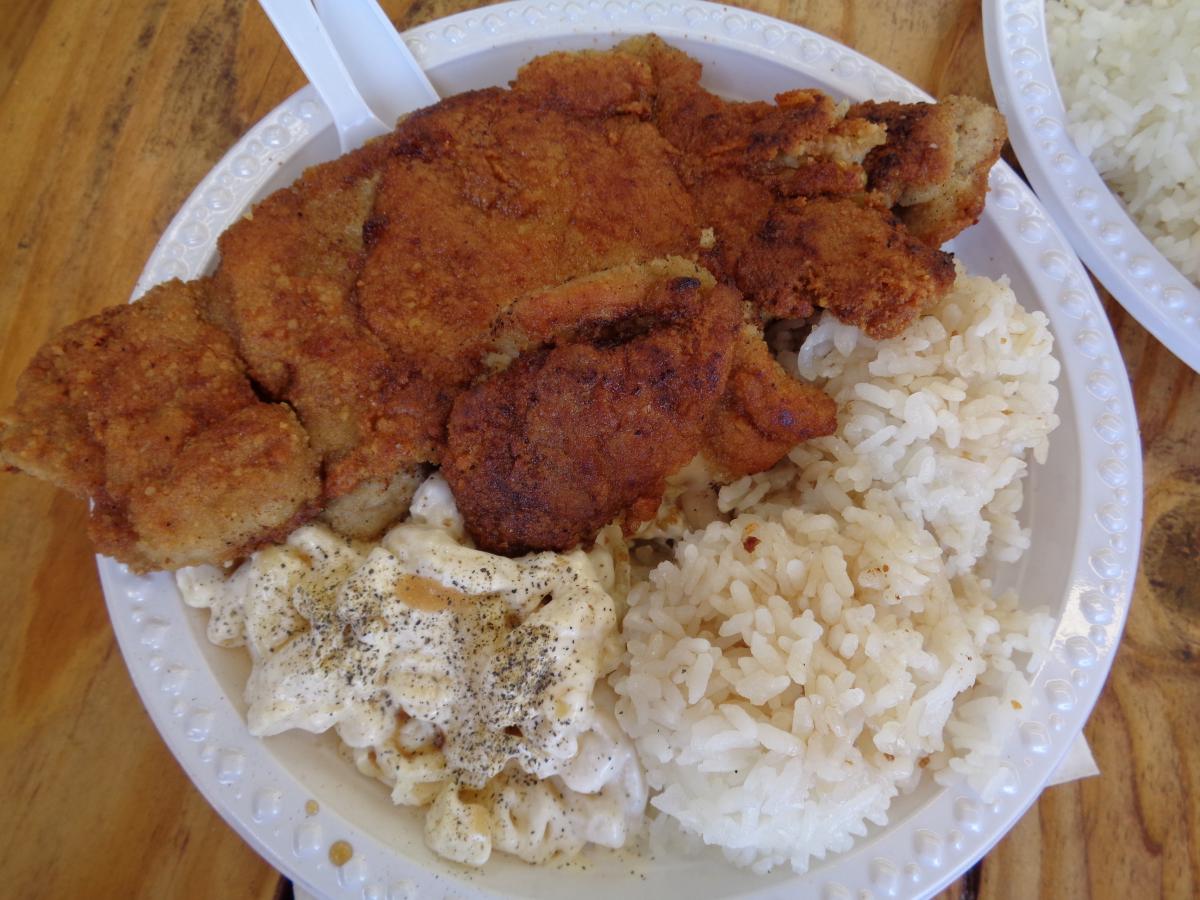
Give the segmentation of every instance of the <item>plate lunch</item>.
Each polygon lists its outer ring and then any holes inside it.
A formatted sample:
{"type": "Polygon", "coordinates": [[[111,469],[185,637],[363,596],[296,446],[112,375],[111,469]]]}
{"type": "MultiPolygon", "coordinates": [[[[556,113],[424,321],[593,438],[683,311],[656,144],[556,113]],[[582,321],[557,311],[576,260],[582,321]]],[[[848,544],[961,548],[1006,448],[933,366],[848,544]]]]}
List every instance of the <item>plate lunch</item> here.
{"type": "MultiPolygon", "coordinates": [[[[506,896],[608,898],[616,889],[629,898],[822,895],[832,897],[929,895],[943,887],[988,850],[1032,803],[1079,731],[1100,692],[1124,625],[1136,567],[1142,496],[1140,448],[1132,399],[1118,348],[1088,277],[1058,230],[1023,183],[1002,163],[991,174],[989,199],[981,222],[955,239],[953,249],[973,273],[1009,277],[1021,302],[1048,315],[1061,364],[1059,425],[1046,465],[1032,467],[1023,520],[1032,527],[1033,543],[1020,569],[1005,576],[1030,606],[1048,605],[1057,622],[1052,651],[1032,681],[1037,708],[1007,744],[1003,787],[994,803],[985,804],[963,783],[944,788],[928,783],[892,804],[891,823],[801,875],[780,870],[766,877],[734,868],[714,853],[695,858],[595,853],[582,865],[537,868],[497,855],[478,873],[441,861],[424,844],[420,814],[391,805],[387,790],[338,756],[332,736],[290,734],[259,741],[246,732],[242,691],[250,666],[243,653],[214,647],[205,639],[206,612],[185,608],[168,573],[139,578],[108,558],[98,563],[111,619],[133,680],[157,727],[189,776],[224,818],[271,863],[319,896],[370,897],[506,896]],[[329,860],[330,845],[348,842],[354,855],[340,867],[329,860]]],[[[764,16],[711,3],[517,2],[474,10],[416,28],[404,35],[442,96],[509,81],[529,58],[554,50],[610,47],[624,37],[653,31],[703,62],[707,87],[734,99],[765,99],[782,90],[810,85],[849,99],[927,100],[916,88],[872,61],[817,34],[764,16]]],[[[191,194],[149,259],[136,293],[170,277],[196,278],[215,260],[217,236],[256,199],[292,181],[305,167],[338,155],[332,121],[309,86],[288,99],[243,137],[191,194]]]]}

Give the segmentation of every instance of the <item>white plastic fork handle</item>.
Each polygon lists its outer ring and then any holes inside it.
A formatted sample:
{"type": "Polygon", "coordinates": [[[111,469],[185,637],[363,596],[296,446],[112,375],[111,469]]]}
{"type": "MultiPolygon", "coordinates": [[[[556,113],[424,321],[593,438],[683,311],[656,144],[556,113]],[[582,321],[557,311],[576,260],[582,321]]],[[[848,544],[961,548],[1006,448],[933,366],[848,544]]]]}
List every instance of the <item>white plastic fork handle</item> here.
{"type": "Polygon", "coordinates": [[[259,0],[260,4],[301,68],[330,111],[339,135],[342,152],[347,152],[360,146],[368,139],[391,131],[371,111],[356,88],[310,0],[259,0]]]}
{"type": "Polygon", "coordinates": [[[377,116],[392,127],[403,114],[437,102],[440,98],[422,68],[376,0],[313,0],[328,34],[366,103],[377,116]]]}

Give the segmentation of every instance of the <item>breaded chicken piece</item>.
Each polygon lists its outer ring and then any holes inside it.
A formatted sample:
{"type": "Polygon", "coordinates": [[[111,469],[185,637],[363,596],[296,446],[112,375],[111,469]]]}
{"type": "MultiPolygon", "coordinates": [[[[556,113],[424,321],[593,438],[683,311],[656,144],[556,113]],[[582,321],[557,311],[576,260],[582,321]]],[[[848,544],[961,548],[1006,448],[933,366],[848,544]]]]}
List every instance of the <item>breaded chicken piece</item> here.
{"type": "Polygon", "coordinates": [[[885,128],[863,119],[847,119],[833,99],[817,90],[795,90],[777,95],[774,102],[730,102],[701,87],[701,63],[650,35],[629,40],[619,45],[616,54],[628,53],[646,62],[653,72],[655,87],[653,121],[664,136],[680,151],[675,163],[698,205],[703,225],[715,228],[718,244],[724,242],[735,259],[740,236],[752,233],[779,199],[825,195],[862,194],[868,178],[861,164],[870,151],[885,141],[885,128]]]}
{"type": "Polygon", "coordinates": [[[544,346],[591,340],[602,334],[610,342],[621,332],[638,332],[665,321],[671,316],[686,316],[690,311],[670,294],[655,290],[661,283],[673,279],[697,280],[703,290],[710,291],[715,283],[711,273],[689,260],[678,256],[616,267],[574,279],[565,285],[533,292],[517,299],[495,319],[490,330],[488,362],[491,370],[502,369],[522,353],[544,346]]]}
{"type": "Polygon", "coordinates": [[[951,255],[931,248],[910,235],[889,212],[845,198],[812,198],[776,208],[748,243],[738,260],[737,281],[768,318],[808,318],[817,307],[827,309],[842,321],[856,325],[873,338],[887,338],[899,334],[930,302],[950,289],[956,275],[951,255]]]}
{"type": "MultiPolygon", "coordinates": [[[[713,284],[710,277],[671,276],[648,281],[627,269],[614,273],[608,289],[620,296],[604,305],[615,312],[608,330],[595,321],[581,330],[555,330],[550,345],[523,353],[511,366],[473,386],[456,400],[448,428],[448,444],[442,471],[454,493],[469,533],[482,549],[512,555],[536,549],[564,550],[592,540],[599,529],[620,515],[627,530],[655,514],[669,475],[687,463],[700,448],[706,422],[724,390],[742,310],[737,292],[713,284]]],[[[568,303],[573,286],[568,283],[544,301],[558,309],[568,303]]],[[[592,296],[600,289],[594,276],[583,288],[592,296]]]]}
{"type": "MultiPolygon", "coordinates": [[[[696,60],[651,34],[627,39],[613,50],[613,56],[627,55],[647,65],[653,77],[653,120],[664,136],[685,155],[714,164],[746,170],[766,171],[783,166],[795,166],[799,160],[818,157],[853,165],[861,162],[866,152],[884,141],[884,131],[861,121],[846,121],[832,98],[818,90],[800,89],[777,94],[774,102],[730,102],[701,87],[702,65],[696,60]]],[[[545,59],[574,54],[550,54],[545,59]]]]}
{"type": "Polygon", "coordinates": [[[706,423],[702,453],[707,461],[711,479],[723,483],[772,468],[795,446],[814,437],[830,435],[836,430],[837,403],[817,387],[797,380],[784,371],[772,355],[757,327],[743,326],[735,344],[730,371],[722,397],[706,423]]]}
{"type": "Polygon", "coordinates": [[[878,337],[898,333],[925,307],[948,289],[954,274],[948,260],[912,239],[887,209],[867,199],[868,175],[864,163],[880,153],[887,139],[886,127],[864,116],[846,117],[830,97],[818,91],[800,90],[777,95],[775,103],[732,103],[710,93],[700,85],[700,64],[654,37],[627,40],[618,48],[648,62],[655,76],[655,123],[682,152],[677,166],[696,202],[702,224],[715,232],[715,243],[701,257],[720,279],[735,283],[765,318],[808,317],[818,306],[878,337]]]}
{"type": "Polygon", "coordinates": [[[495,89],[459,95],[413,115],[399,126],[393,157],[386,166],[368,231],[370,248],[356,296],[364,320],[389,348],[439,384],[465,385],[477,372],[494,317],[517,297],[613,266],[695,251],[700,236],[691,200],[672,167],[672,150],[651,124],[622,110],[641,107],[642,84],[628,80],[625,66],[610,66],[613,77],[606,80],[586,58],[581,68],[593,74],[594,104],[573,94],[565,100],[543,66],[536,82],[519,80],[516,91],[495,89]],[[562,111],[584,106],[587,116],[562,111]]]}
{"type": "MultiPolygon", "coordinates": [[[[770,468],[797,444],[814,437],[832,433],[836,427],[836,404],[818,388],[797,381],[783,370],[770,353],[759,326],[746,323],[735,340],[727,387],[705,423],[705,452],[712,479],[725,482],[770,468]]],[[[714,285],[711,274],[692,263],[677,257],[586,276],[570,283],[567,288],[535,293],[518,300],[497,321],[493,329],[494,364],[502,367],[521,354],[543,345],[593,340],[599,334],[610,340],[622,331],[635,332],[671,314],[680,316],[682,308],[670,311],[653,308],[646,299],[655,283],[672,278],[695,278],[708,290],[714,285]]]]}
{"type": "Polygon", "coordinates": [[[682,150],[691,188],[715,171],[732,169],[768,187],[777,198],[856,194],[865,188],[880,193],[915,237],[932,246],[939,245],[978,220],[986,198],[988,173],[998,157],[1007,134],[1003,118],[995,109],[967,96],[951,96],[936,104],[858,103],[843,113],[828,96],[818,91],[798,90],[776,95],[775,104],[728,102],[700,87],[701,64],[653,36],[629,39],[617,49],[643,60],[652,68],[655,84],[655,122],[666,138],[682,150]]]}
{"type": "Polygon", "coordinates": [[[871,190],[881,193],[914,236],[935,248],[978,220],[985,203],[988,173],[998,159],[1007,134],[1004,118],[993,108],[967,96],[950,96],[936,104],[862,103],[851,106],[847,117],[883,124],[887,130],[887,142],[871,151],[865,161],[871,190]]]}
{"type": "Polygon", "coordinates": [[[390,149],[390,138],[384,138],[337,160],[308,170],[295,184],[269,196],[220,237],[221,260],[208,309],[209,316],[233,336],[253,378],[271,398],[285,400],[294,407],[324,465],[324,497],[340,530],[353,536],[369,537],[407,509],[414,475],[423,463],[438,460],[450,395],[390,351],[359,319],[351,295],[363,258],[363,225],[374,201],[380,168],[390,149]]]}
{"type": "Polygon", "coordinates": [[[99,551],[119,558],[137,571],[234,560],[263,543],[279,540],[314,511],[320,492],[318,459],[290,408],[258,400],[227,335],[202,320],[197,310],[211,284],[204,280],[190,283],[171,282],[155,288],[137,304],[114,307],[65,329],[41,349],[19,381],[17,403],[0,428],[0,462],[49,480],[93,501],[89,529],[99,551]]]}
{"type": "Polygon", "coordinates": [[[631,114],[643,119],[648,118],[651,112],[655,87],[653,73],[646,62],[628,54],[584,50],[568,53],[550,53],[535,58],[521,68],[512,86],[512,91],[540,108],[564,113],[573,117],[608,117],[620,114],[631,114]]]}
{"type": "MultiPolygon", "coordinates": [[[[831,434],[836,428],[836,403],[819,389],[798,381],[783,370],[770,353],[759,326],[747,323],[742,327],[734,343],[731,367],[724,393],[714,407],[705,426],[704,450],[712,479],[724,482],[771,468],[794,446],[813,437],[831,434]]],[[[579,278],[564,289],[541,292],[519,299],[497,321],[493,329],[494,363],[505,365],[520,354],[543,345],[588,340],[592,336],[645,327],[648,321],[661,320],[666,312],[649,308],[645,297],[655,282],[670,278],[690,277],[699,280],[706,289],[712,287],[712,277],[706,270],[678,257],[579,278]],[[612,288],[617,279],[623,284],[619,291],[612,288]]]]}
{"type": "Polygon", "coordinates": [[[954,279],[948,257],[931,248],[977,217],[1004,128],[994,111],[956,97],[939,107],[858,104],[850,113],[817,91],[780,93],[774,103],[731,103],[701,88],[699,63],[651,36],[606,52],[549,54],[524,67],[512,87],[461,94],[410,116],[391,135],[305,173],[294,185],[267,197],[220,239],[221,264],[211,280],[156,290],[131,313],[123,308],[80,324],[44,348],[21,381],[20,396],[0,435],[0,459],[94,499],[92,529],[101,548],[141,568],[227,560],[321,509],[340,531],[368,538],[402,514],[420,477],[448,451],[479,535],[509,548],[566,546],[620,512],[629,523],[653,512],[663,477],[700,449],[730,477],[772,465],[794,442],[830,428],[828,402],[781,372],[762,342],[760,326],[778,317],[804,318],[820,307],[878,337],[895,335],[954,279]],[[153,359],[158,370],[129,362],[153,359]],[[521,502],[506,514],[503,498],[521,502]]]}

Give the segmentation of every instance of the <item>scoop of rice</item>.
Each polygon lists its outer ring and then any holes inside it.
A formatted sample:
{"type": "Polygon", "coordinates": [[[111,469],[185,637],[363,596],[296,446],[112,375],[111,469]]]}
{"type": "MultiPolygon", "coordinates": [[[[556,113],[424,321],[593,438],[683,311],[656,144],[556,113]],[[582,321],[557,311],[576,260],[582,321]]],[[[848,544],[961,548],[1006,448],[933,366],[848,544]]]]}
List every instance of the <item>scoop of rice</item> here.
{"type": "Polygon", "coordinates": [[[619,719],[634,740],[656,795],[651,804],[687,833],[722,848],[733,861],[763,871],[788,862],[798,872],[829,852],[847,850],[871,823],[884,825],[892,798],[915,787],[923,770],[942,778],[960,770],[987,797],[999,787],[998,748],[1029,703],[1026,673],[1037,667],[1053,628],[1046,613],[1022,611],[1012,593],[996,598],[979,568],[1018,556],[1029,540],[1017,520],[1027,450],[1042,458],[1055,418],[1057,365],[1044,315],[1023,311],[1006,285],[960,274],[953,293],[902,337],[878,343],[826,317],[790,361],[800,376],[820,382],[839,402],[839,433],[801,446],[775,469],[723,488],[718,502],[733,518],[687,534],[676,543],[673,556],[632,587],[624,626],[629,666],[613,675],[619,719]]]}
{"type": "Polygon", "coordinates": [[[1194,282],[1200,283],[1200,125],[1196,105],[1200,92],[1200,5],[1193,0],[1156,0],[1149,2],[1118,0],[1052,0],[1046,4],[1046,18],[1056,77],[1067,110],[1071,137],[1092,162],[1160,252],[1194,282]]]}

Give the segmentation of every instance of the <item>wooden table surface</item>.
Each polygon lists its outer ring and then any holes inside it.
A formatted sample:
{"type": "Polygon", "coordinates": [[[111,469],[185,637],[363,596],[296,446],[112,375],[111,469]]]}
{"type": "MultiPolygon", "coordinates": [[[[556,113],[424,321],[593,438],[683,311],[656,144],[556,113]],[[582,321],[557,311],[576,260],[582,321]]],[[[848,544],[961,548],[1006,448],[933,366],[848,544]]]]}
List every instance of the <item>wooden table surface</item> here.
{"type": "MultiPolygon", "coordinates": [[[[0,31],[0,406],[11,403],[16,377],[40,343],[57,328],[108,305],[125,301],[162,230],[195,184],[246,129],[304,82],[254,0],[5,0],[0,31]]],[[[0,895],[19,897],[274,897],[287,889],[281,877],[234,834],[193,788],[160,740],[136,696],[110,629],[85,528],[85,504],[24,476],[0,476],[0,583],[2,587],[0,753],[0,895]]],[[[1143,557],[1130,619],[1111,677],[1086,730],[1103,775],[1048,791],[1003,842],[949,892],[953,897],[1196,897],[1200,884],[1200,380],[1109,299],[1106,303],[1133,381],[1145,454],[1146,504],[1143,557]]],[[[888,4],[834,0],[753,0],[748,6],[832,36],[887,65],[937,96],[959,91],[990,99],[978,0],[903,0],[888,4]]],[[[402,0],[384,4],[401,29],[476,5],[469,0],[402,0]]]]}

